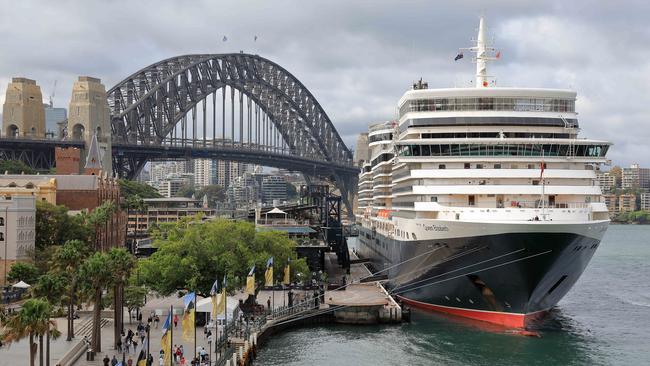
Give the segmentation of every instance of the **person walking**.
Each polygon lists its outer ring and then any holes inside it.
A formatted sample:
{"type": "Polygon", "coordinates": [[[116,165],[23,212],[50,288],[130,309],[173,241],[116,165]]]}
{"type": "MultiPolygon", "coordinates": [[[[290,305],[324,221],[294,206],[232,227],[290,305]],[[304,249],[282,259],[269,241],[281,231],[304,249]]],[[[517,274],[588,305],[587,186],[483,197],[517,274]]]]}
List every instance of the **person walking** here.
{"type": "Polygon", "coordinates": [[[267,300],[267,308],[270,313],[272,309],[271,308],[271,297],[269,296],[267,300]]]}
{"type": "Polygon", "coordinates": [[[176,314],[174,314],[173,320],[174,326],[176,329],[178,322],[178,315],[176,314]]]}
{"type": "Polygon", "coordinates": [[[111,361],[111,366],[116,366],[118,362],[118,361],[115,355],[113,355],[113,357],[111,361]]]}
{"type": "Polygon", "coordinates": [[[110,360],[107,354],[105,354],[105,356],[103,360],[102,360],[103,362],[103,366],[109,366],[110,360]]]}

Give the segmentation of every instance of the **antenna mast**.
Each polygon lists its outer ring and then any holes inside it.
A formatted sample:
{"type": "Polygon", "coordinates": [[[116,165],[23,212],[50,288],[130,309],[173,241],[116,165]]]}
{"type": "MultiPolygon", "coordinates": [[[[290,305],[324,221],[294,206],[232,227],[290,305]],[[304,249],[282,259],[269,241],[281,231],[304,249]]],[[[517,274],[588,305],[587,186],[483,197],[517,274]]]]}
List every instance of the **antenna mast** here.
{"type": "Polygon", "coordinates": [[[468,50],[476,53],[474,60],[476,64],[476,86],[477,88],[489,86],[487,71],[487,62],[496,60],[500,57],[498,51],[495,57],[489,56],[487,51],[495,51],[495,49],[487,46],[487,43],[485,33],[484,17],[482,15],[479,22],[478,35],[475,46],[467,48],[462,48],[459,50],[468,50]]]}

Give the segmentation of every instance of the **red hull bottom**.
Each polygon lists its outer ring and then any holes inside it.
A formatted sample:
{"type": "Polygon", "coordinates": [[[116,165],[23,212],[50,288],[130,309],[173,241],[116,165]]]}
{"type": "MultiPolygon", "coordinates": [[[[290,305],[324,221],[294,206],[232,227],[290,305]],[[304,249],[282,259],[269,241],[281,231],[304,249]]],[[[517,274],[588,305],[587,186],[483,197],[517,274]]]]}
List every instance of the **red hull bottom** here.
{"type": "Polygon", "coordinates": [[[451,307],[429,304],[409,299],[401,296],[397,296],[402,302],[413,307],[425,310],[440,312],[452,315],[486,322],[503,326],[510,328],[525,328],[528,323],[542,316],[547,312],[543,311],[527,314],[521,314],[476,310],[451,307]]]}

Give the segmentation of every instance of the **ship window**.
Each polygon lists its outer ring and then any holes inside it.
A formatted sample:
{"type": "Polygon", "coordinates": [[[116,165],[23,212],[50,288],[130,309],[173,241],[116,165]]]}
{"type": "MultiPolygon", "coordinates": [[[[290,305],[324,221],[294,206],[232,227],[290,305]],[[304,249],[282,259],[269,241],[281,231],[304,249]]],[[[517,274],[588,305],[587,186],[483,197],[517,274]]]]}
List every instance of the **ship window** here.
{"type": "Polygon", "coordinates": [[[494,164],[494,169],[501,169],[501,164],[494,164]]]}
{"type": "Polygon", "coordinates": [[[483,164],[476,164],[476,169],[483,169],[483,164]]]}
{"type": "Polygon", "coordinates": [[[437,196],[431,196],[430,200],[432,201],[430,202],[437,202],[437,196]]]}
{"type": "Polygon", "coordinates": [[[475,204],[475,196],[473,195],[469,195],[468,198],[468,205],[470,206],[474,206],[475,204]]]}
{"type": "Polygon", "coordinates": [[[413,240],[417,240],[416,234],[415,233],[411,233],[411,234],[413,238],[413,240]]]}
{"type": "Polygon", "coordinates": [[[408,232],[406,232],[406,235],[407,239],[410,239],[408,232]]]}
{"type": "Polygon", "coordinates": [[[464,169],[470,169],[470,163],[465,163],[464,165],[464,169]]]}
{"type": "Polygon", "coordinates": [[[533,180],[532,183],[532,185],[536,186],[539,185],[539,180],[533,180]]]}
{"type": "Polygon", "coordinates": [[[534,164],[528,164],[527,167],[527,169],[535,169],[535,168],[534,164]]]}
{"type": "Polygon", "coordinates": [[[446,165],[444,164],[439,164],[438,169],[446,169],[446,165]]]}

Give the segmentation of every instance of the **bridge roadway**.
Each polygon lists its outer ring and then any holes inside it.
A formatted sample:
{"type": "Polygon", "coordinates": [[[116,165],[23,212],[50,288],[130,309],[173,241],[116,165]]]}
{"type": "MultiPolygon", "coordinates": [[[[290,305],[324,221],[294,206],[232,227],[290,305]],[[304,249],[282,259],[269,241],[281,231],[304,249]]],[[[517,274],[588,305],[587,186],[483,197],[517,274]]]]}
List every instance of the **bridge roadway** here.
{"type": "Polygon", "coordinates": [[[193,144],[181,145],[169,145],[165,144],[153,145],[137,145],[126,143],[112,143],[113,157],[118,159],[122,156],[135,159],[145,159],[149,161],[164,160],[205,158],[209,159],[226,160],[257,164],[295,171],[299,171],[309,175],[328,178],[334,176],[346,177],[351,176],[356,177],[358,173],[358,168],[351,166],[293,155],[268,149],[251,146],[247,147],[240,144],[231,145],[227,144],[202,145],[201,141],[197,141],[193,144]]]}

